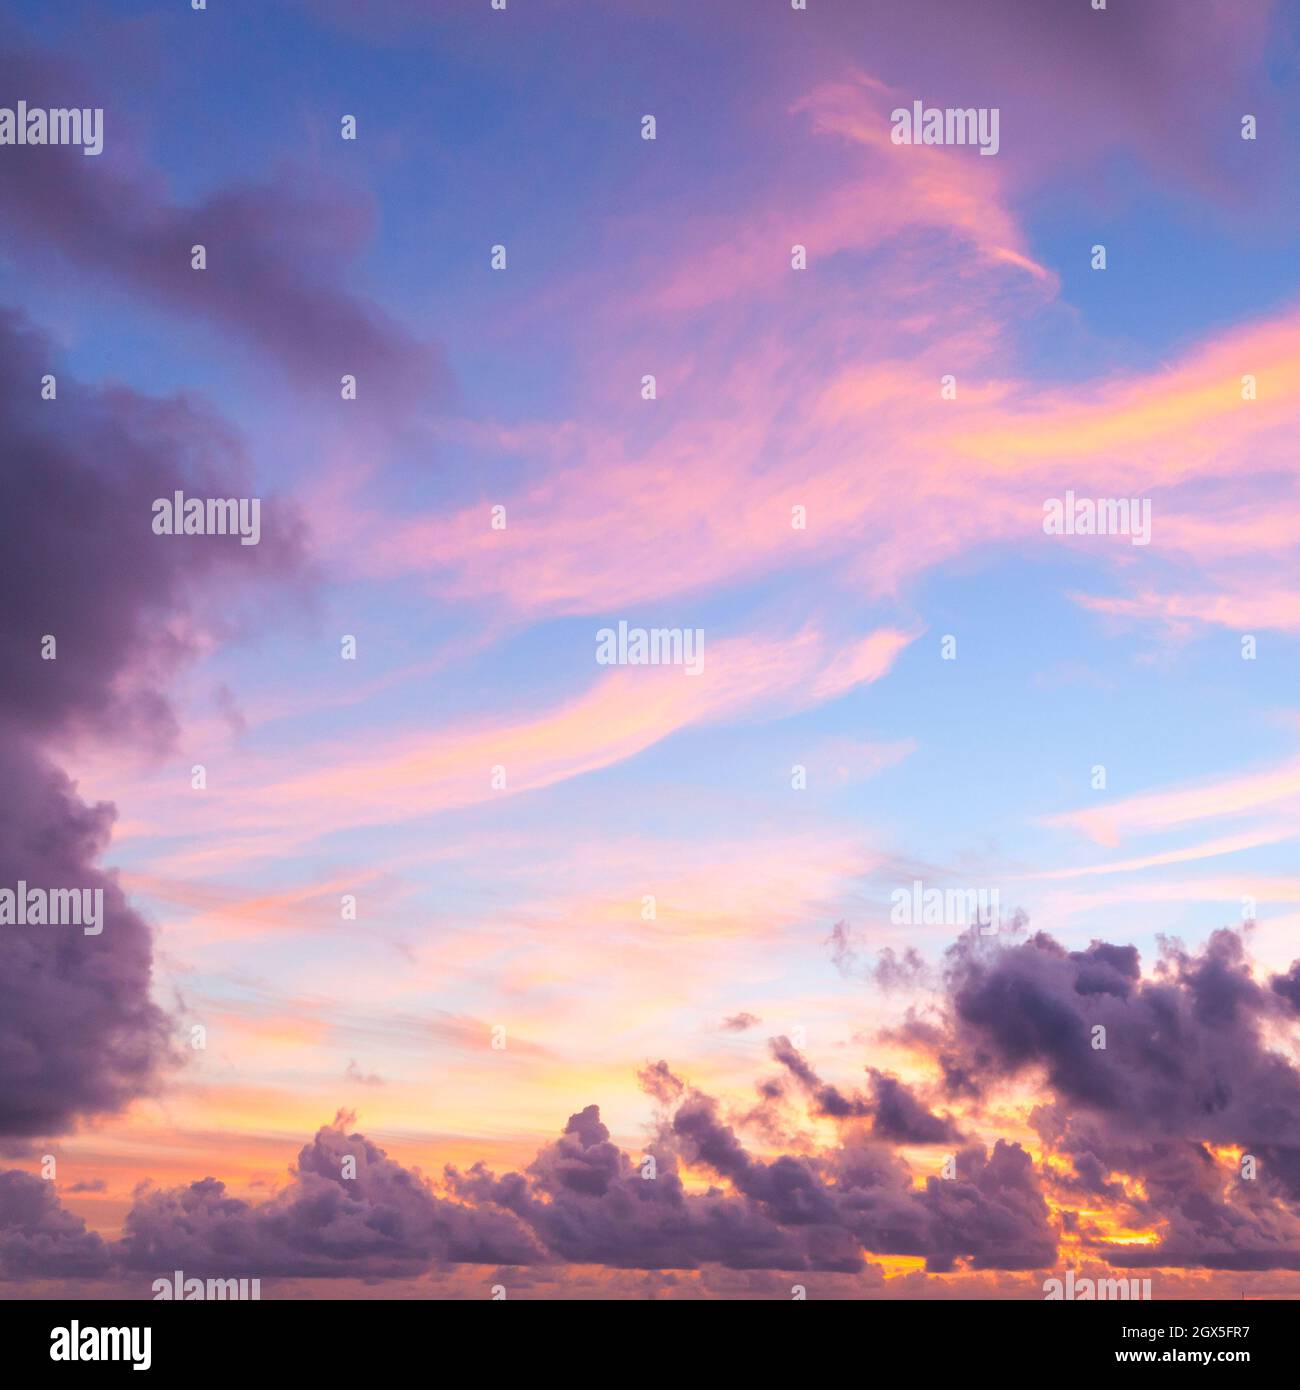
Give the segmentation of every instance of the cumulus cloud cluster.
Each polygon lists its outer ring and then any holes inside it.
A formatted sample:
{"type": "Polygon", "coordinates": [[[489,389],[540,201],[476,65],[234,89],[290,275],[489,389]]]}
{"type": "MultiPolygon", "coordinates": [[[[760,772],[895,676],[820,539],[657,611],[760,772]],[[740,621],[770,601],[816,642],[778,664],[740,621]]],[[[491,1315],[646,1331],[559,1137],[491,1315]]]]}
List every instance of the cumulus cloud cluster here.
{"type": "Polygon", "coordinates": [[[1045,1151],[1068,1164],[1061,1190],[1110,1198],[1127,1221],[1160,1234],[1156,1245],[1109,1245],[1103,1232],[1090,1237],[1112,1262],[1127,1265],[1188,1265],[1230,1269],[1300,1268],[1300,1071],[1277,1043],[1293,1035],[1295,966],[1263,985],[1252,975],[1239,934],[1222,929],[1196,954],[1168,942],[1150,977],[1143,977],[1136,949],[1097,942],[1084,951],[1068,951],[1041,932],[1015,947],[988,950],[967,939],[949,953],[947,1030],[935,1045],[948,1094],[979,1097],[1012,1077],[1041,1074],[1047,1095],[1032,1117],[1045,1151]],[[1243,1177],[1245,1155],[1254,1159],[1254,1177],[1243,1177]]]}
{"type": "Polygon", "coordinates": [[[561,1135],[523,1172],[497,1176],[478,1163],[465,1172],[448,1167],[441,1192],[418,1172],[395,1162],[340,1115],[301,1150],[289,1183],[273,1197],[256,1203],[232,1195],[212,1177],[179,1188],[142,1190],[126,1217],[122,1240],[108,1245],[58,1204],[52,1184],[15,1171],[0,1178],[0,1273],[7,1277],[183,1270],[197,1276],[408,1277],[449,1262],[498,1265],[597,1264],[620,1268],[679,1269],[715,1264],[737,1269],[858,1271],[867,1251],[923,1256],[931,1269],[946,1270],[966,1258],[977,1268],[1029,1269],[1050,1262],[1055,1244],[1031,1159],[1019,1146],[998,1142],[990,1155],[976,1145],[956,1154],[956,1176],[913,1188],[906,1168],[884,1145],[856,1139],[825,1159],[784,1154],[769,1162],[750,1154],[708,1096],[684,1087],[681,1101],[646,1154],[635,1159],[612,1143],[595,1104],[570,1117],[561,1135]],[[718,1179],[701,1190],[687,1191],[681,1171],[688,1166],[718,1179]]]}
{"type": "Polygon", "coordinates": [[[637,1156],[616,1146],[594,1103],[576,1114],[522,1173],[447,1167],[437,1183],[394,1161],[341,1114],[302,1149],[288,1185],[265,1201],[233,1197],[217,1179],[138,1193],[119,1242],[107,1245],[59,1206],[51,1185],[17,1171],[0,1176],[0,1269],[8,1277],[75,1272],[184,1270],[199,1275],[408,1277],[448,1264],[535,1266],[579,1264],[631,1269],[861,1270],[872,1256],[913,1255],[930,1271],[1043,1269],[1055,1265],[1065,1234],[1111,1264],[1241,1269],[1300,1268],[1300,1071],[1269,1041],[1294,1020],[1287,975],[1256,981],[1238,935],[1222,930],[1195,954],[1171,942],[1145,977],[1135,949],[1101,943],[1071,952],[1042,932],[1022,941],[965,936],[946,954],[943,996],[934,1019],[912,1034],[935,1061],[934,1093],[976,1115],[1004,1084],[1039,1079],[1042,1097],[1030,1120],[1042,1143],[1039,1155],[999,1137],[990,1148],[965,1138],[951,1114],[937,1112],[900,1079],[868,1066],[864,1090],[850,1094],[826,1084],[785,1037],[769,1044],[788,1081],[759,1087],[770,1100],[792,1083],[809,1113],[838,1122],[838,1142],[811,1152],[756,1153],[718,1102],[657,1061],[640,1078],[659,1109],[653,1135],[637,1156]],[[1079,1216],[1101,1208],[1156,1234],[1155,1244],[1119,1245],[1079,1216]],[[915,1173],[902,1149],[941,1144],[945,1173],[915,1173]],[[1257,1176],[1246,1179],[1236,1158],[1247,1151],[1256,1160],[1257,1176]]]}
{"type": "Polygon", "coordinates": [[[199,1276],[358,1275],[369,1277],[401,1277],[420,1272],[435,1261],[482,1263],[532,1263],[539,1252],[506,1213],[468,1208],[439,1198],[419,1173],[400,1166],[361,1134],[345,1132],[350,1116],[340,1115],[300,1151],[292,1182],[268,1202],[252,1203],[229,1195],[222,1182],[209,1178],[178,1189],[147,1191],[140,1196],[126,1218],[123,1238],[113,1255],[125,1268],[144,1271],[179,1268],[199,1276]]]}

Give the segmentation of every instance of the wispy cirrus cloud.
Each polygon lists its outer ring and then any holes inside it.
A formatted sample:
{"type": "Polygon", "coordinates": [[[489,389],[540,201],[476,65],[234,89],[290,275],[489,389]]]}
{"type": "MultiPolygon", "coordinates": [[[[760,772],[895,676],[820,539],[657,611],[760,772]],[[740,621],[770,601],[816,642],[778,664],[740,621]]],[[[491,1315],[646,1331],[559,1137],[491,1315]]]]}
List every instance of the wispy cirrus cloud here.
{"type": "MultiPolygon", "coordinates": [[[[783,638],[728,637],[706,645],[703,672],[693,677],[678,667],[611,668],[579,694],[533,716],[466,720],[439,729],[387,736],[361,757],[340,757],[335,744],[243,758],[230,783],[211,786],[201,806],[183,792],[158,804],[156,821],[139,805],[136,829],[162,833],[197,816],[210,825],[214,803],[220,806],[222,834],[239,839],[251,831],[274,831],[299,843],[343,828],[388,824],[537,790],[628,760],[681,730],[727,718],[767,718],[816,705],[883,678],[916,634],[886,627],[839,647],[811,625],[783,638]],[[505,785],[493,788],[492,768],[505,768],[505,785]]],[[[249,854],[257,854],[256,840],[242,839],[249,854]]]]}
{"type": "Polygon", "coordinates": [[[1125,836],[1151,834],[1213,818],[1235,818],[1251,814],[1289,814],[1300,801],[1300,762],[1292,760],[1264,771],[1233,775],[1165,791],[1144,793],[1073,812],[1062,813],[1046,818],[1046,824],[1076,829],[1102,844],[1115,845],[1125,836]]]}

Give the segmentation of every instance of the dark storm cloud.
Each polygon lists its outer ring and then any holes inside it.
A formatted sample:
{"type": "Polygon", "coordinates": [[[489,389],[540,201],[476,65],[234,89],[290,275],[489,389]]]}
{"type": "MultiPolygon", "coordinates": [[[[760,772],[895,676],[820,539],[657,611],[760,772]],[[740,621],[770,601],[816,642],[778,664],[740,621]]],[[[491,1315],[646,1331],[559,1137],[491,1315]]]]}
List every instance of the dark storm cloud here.
{"type": "Polygon", "coordinates": [[[53,1182],[16,1170],[0,1172],[0,1279],[22,1279],[99,1276],[109,1271],[110,1259],[107,1246],[97,1234],[87,1232],[83,1220],[61,1207],[53,1182]]]}
{"type": "Polygon", "coordinates": [[[62,373],[56,400],[39,399],[39,377],[54,365],[48,345],[11,313],[0,312],[0,411],[4,455],[0,480],[0,669],[0,886],[102,890],[105,899],[101,934],[88,937],[79,926],[0,925],[0,1141],[65,1131],[82,1118],[112,1111],[155,1088],[168,1059],[168,1020],[150,1000],[152,931],[97,862],[108,843],[115,812],[108,804],[88,806],[43,750],[50,737],[81,734],[164,747],[176,727],[159,685],[189,650],[177,632],[200,627],[205,588],[220,577],[224,604],[233,613],[239,580],[296,575],[302,556],[295,529],[270,500],[260,546],[243,547],[229,537],[158,537],[151,533],[151,501],[179,489],[238,488],[239,450],[221,425],[181,401],[148,401],[123,390],[92,392],[62,373]],[[55,639],[55,660],[41,659],[45,637],[55,639]]]}
{"type": "Polygon", "coordinates": [[[78,886],[104,890],[104,928],[99,936],[85,936],[80,926],[0,926],[0,1137],[36,1136],[64,1131],[80,1118],[115,1111],[155,1087],[168,1055],[169,1020],[150,1000],[152,933],[142,918],[130,908],[113,879],[93,865],[107,842],[113,814],[109,806],[89,807],[79,800],[66,776],[10,737],[0,739],[0,884],[23,882],[55,888],[78,886]]]}
{"type": "Polygon", "coordinates": [[[1268,1030],[1287,1017],[1293,971],[1262,986],[1252,976],[1240,935],[1221,929],[1196,953],[1167,941],[1151,977],[1143,979],[1136,950],[1097,942],[1084,951],[1068,951],[1043,933],[1013,947],[966,937],[948,952],[949,1029],[935,1051],[950,1093],[987,1093],[1004,1080],[1039,1073],[1050,1093],[1031,1118],[1046,1147],[1070,1160],[1074,1171],[1056,1184],[1105,1196],[1125,1204],[1132,1218],[1157,1227],[1160,1243],[1120,1256],[1107,1247],[1106,1257],[1128,1264],[1205,1266],[1211,1268],[1290,1268],[1300,1245],[1300,1071],[1270,1043],[1268,1030]],[[1113,1174],[1141,1179],[1139,1197],[1113,1174]],[[1241,1153],[1241,1163],[1215,1155],[1213,1148],[1241,1153]]]}
{"type": "Polygon", "coordinates": [[[285,504],[265,500],[260,544],[242,547],[229,536],[158,537],[152,533],[152,502],[181,488],[191,495],[232,496],[252,489],[237,440],[214,415],[183,399],[153,400],[120,388],[92,391],[58,370],[49,343],[14,312],[0,309],[0,359],[23,369],[0,373],[0,432],[4,453],[0,484],[0,569],[6,601],[0,619],[0,660],[7,677],[0,689],[0,718],[33,735],[86,727],[105,735],[164,743],[175,727],[159,683],[191,650],[179,633],[207,584],[214,580],[284,578],[302,564],[300,533],[285,504]],[[39,399],[39,377],[48,370],[60,376],[57,400],[39,399]],[[42,660],[42,638],[57,638],[57,660],[42,660]]]}
{"type": "Polygon", "coordinates": [[[672,1131],[686,1146],[687,1156],[719,1173],[775,1223],[791,1230],[804,1230],[835,1256],[816,1268],[853,1268],[862,1251],[925,1257],[927,1270],[946,1271],[962,1258],[977,1268],[1043,1268],[1055,1259],[1056,1241],[1031,1158],[1020,1146],[998,1141],[991,1155],[975,1145],[954,1155],[954,1176],[928,1177],[924,1189],[913,1188],[909,1171],[888,1147],[859,1136],[848,1136],[840,1148],[819,1159],[784,1154],[769,1162],[750,1156],[709,1098],[694,1092],[672,1118],[672,1131]]]}
{"type": "Polygon", "coordinates": [[[449,376],[439,349],[417,341],[378,306],[338,288],[339,265],[357,259],[373,232],[369,200],[360,192],[286,166],[261,182],[223,188],[189,207],[173,201],[157,179],[143,175],[124,145],[127,127],[109,92],[91,96],[98,84],[54,57],[17,46],[0,35],[0,89],[23,93],[30,106],[78,104],[105,107],[105,152],[90,160],[72,146],[7,147],[0,171],[0,214],[13,254],[41,265],[52,251],[96,278],[108,277],[175,314],[232,332],[249,346],[276,359],[297,383],[337,398],[343,373],[359,376],[359,398],[407,404],[447,391],[449,376]],[[191,267],[191,247],[205,246],[208,268],[198,272],[191,267]]]}
{"type": "Polygon", "coordinates": [[[1069,952],[1041,933],[1018,947],[984,952],[968,939],[949,953],[954,1047],[971,1060],[985,1085],[1033,1067],[1042,1068],[1057,1098],[1109,1116],[1117,1134],[1162,1136],[1179,1135],[1199,1141],[1285,1148],[1300,1146],[1300,1072],[1265,1045],[1260,1026],[1273,1011],[1274,997],[1251,978],[1240,937],[1227,930],[1216,932],[1202,952],[1193,956],[1177,946],[1167,946],[1152,980],[1139,979],[1136,953],[1096,943],[1085,952],[1069,952]]]}
{"type": "Polygon", "coordinates": [[[949,1144],[961,1142],[962,1136],[950,1118],[932,1113],[905,1083],[873,1068],[869,1072],[872,1083],[873,1132],[883,1139],[900,1144],[949,1144]]]}
{"type": "Polygon", "coordinates": [[[958,1257],[968,1256],[972,1269],[1039,1269],[1055,1260],[1056,1239],[1032,1159],[1020,1145],[998,1140],[989,1154],[979,1147],[961,1151],[957,1156],[957,1180],[929,1178],[924,1201],[932,1217],[930,1227],[938,1248],[926,1253],[929,1269],[952,1268],[958,1257]]]}
{"type": "Polygon", "coordinates": [[[338,1276],[402,1277],[417,1274],[437,1262],[529,1264],[540,1257],[535,1243],[508,1213],[494,1209],[476,1210],[439,1199],[419,1173],[399,1165],[360,1133],[346,1133],[347,1116],[341,1116],[301,1149],[291,1184],[268,1201],[254,1204],[228,1194],[223,1183],[211,1178],[184,1187],[144,1193],[128,1213],[115,1257],[125,1268],[146,1272],[180,1268],[197,1276],[338,1276]]]}
{"type": "MultiPolygon", "coordinates": [[[[1046,1269],[1057,1260],[1057,1227],[1043,1190],[1099,1201],[1159,1231],[1158,1245],[1114,1246],[1096,1222],[1064,1221],[1088,1251],[1117,1265],[1255,1269],[1300,1267],[1300,1224],[1286,1155],[1295,1118],[1286,1062],[1266,1049],[1260,1026],[1281,1016],[1276,992],[1254,984],[1237,937],[1220,932],[1197,954],[1168,943],[1153,978],[1142,978],[1136,952],[1101,944],[1070,953],[1042,934],[1014,946],[969,935],[947,957],[948,998],[927,1038],[939,1048],[975,1054],[982,1094],[1033,1069],[1049,1078],[1048,1092],[1030,1117],[1053,1164],[1042,1172],[1019,1143],[963,1144],[950,1117],[933,1114],[900,1080],[872,1067],[865,1097],[833,1095],[849,1111],[835,1144],[813,1152],[754,1153],[710,1097],[659,1063],[646,1066],[641,1081],[663,1108],[640,1155],[614,1144],[595,1104],[576,1112],[522,1173],[447,1167],[441,1190],[388,1157],[342,1116],[302,1149],[289,1186],[263,1203],[233,1197],[217,1179],[138,1196],[113,1255],[114,1266],[150,1273],[177,1268],[200,1275],[409,1277],[446,1262],[526,1267],[569,1262],[632,1269],[724,1268],[857,1273],[873,1255],[919,1256],[928,1271],[1046,1269]],[[1110,1071],[1079,1077],[1067,1066],[1071,1048],[1090,1047],[1097,1009],[1106,1020],[1110,1071]],[[921,1184],[894,1146],[948,1143],[921,1184]],[[1249,1180],[1221,1159],[1211,1143],[1249,1145],[1260,1172],[1249,1180]],[[1149,1087],[1176,1092],[1156,1107],[1149,1087]],[[713,1184],[687,1190],[686,1171],[713,1184]]],[[[65,1219],[28,1181],[16,1229],[57,1231],[68,1260],[100,1259],[73,1217],[65,1219]]],[[[776,1039],[772,1051],[820,1114],[834,1115],[825,1083],[787,1039],[776,1039]]],[[[15,1243],[29,1263],[34,1242],[28,1233],[15,1243]]]]}
{"type": "Polygon", "coordinates": [[[129,1271],[150,1276],[180,1268],[194,1277],[410,1277],[445,1263],[527,1266],[568,1262],[634,1269],[725,1268],[857,1272],[869,1253],[921,1255],[931,1270],[950,1270],[960,1259],[980,1268],[1043,1268],[1054,1259],[1055,1243],[1030,1158],[1016,1145],[964,1149],[951,1157],[952,1173],[915,1188],[909,1169],[885,1145],[858,1135],[824,1158],[785,1154],[768,1161],[751,1154],[705,1094],[686,1088],[666,1112],[658,1135],[637,1158],[615,1146],[594,1104],[571,1116],[558,1139],[543,1148],[525,1171],[496,1176],[483,1165],[444,1171],[446,1196],[350,1126],[354,1117],[341,1114],[302,1149],[288,1186],[267,1201],[253,1202],[231,1195],[215,1177],[168,1190],[142,1189],[125,1220],[123,1240],[108,1248],[79,1219],[61,1210],[50,1185],[19,1171],[0,1175],[0,1235],[14,1248],[5,1273],[129,1271]],[[688,1193],[680,1175],[681,1165],[711,1172],[726,1184],[688,1193]]]}
{"type": "Polygon", "coordinates": [[[917,1145],[961,1142],[962,1136],[950,1119],[933,1114],[904,1082],[875,1068],[867,1068],[871,1084],[871,1096],[846,1096],[837,1088],[824,1082],[785,1036],[772,1040],[770,1047],[773,1057],[787,1069],[811,1100],[816,1114],[834,1119],[871,1118],[873,1135],[892,1143],[917,1145]]]}
{"type": "MultiPolygon", "coordinates": [[[[611,1142],[594,1104],[571,1117],[560,1139],[540,1152],[525,1174],[512,1173],[498,1179],[479,1164],[464,1174],[449,1168],[447,1178],[457,1196],[480,1206],[488,1202],[516,1214],[555,1259],[632,1268],[694,1268],[710,1262],[738,1268],[811,1268],[807,1239],[783,1229],[748,1200],[717,1191],[696,1195],[684,1191],[673,1149],[665,1143],[651,1144],[647,1154],[655,1159],[655,1176],[646,1178],[644,1160],[635,1161],[611,1142]]],[[[847,1267],[857,1267],[846,1253],[847,1267]]]]}
{"type": "Polygon", "coordinates": [[[786,1068],[813,1101],[816,1113],[838,1119],[867,1116],[871,1108],[860,1098],[845,1097],[834,1085],[824,1084],[811,1066],[785,1036],[770,1040],[769,1047],[773,1058],[786,1068]]]}

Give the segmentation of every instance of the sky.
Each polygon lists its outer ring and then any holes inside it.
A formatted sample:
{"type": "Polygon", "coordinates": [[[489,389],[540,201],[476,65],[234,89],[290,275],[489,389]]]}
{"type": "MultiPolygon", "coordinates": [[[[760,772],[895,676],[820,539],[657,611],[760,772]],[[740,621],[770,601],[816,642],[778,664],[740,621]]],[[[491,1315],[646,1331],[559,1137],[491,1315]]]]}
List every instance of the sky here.
{"type": "Polygon", "coordinates": [[[1300,1289],[1300,660],[1300,4],[1261,0],[918,0],[906,5],[740,0],[286,0],[119,0],[0,4],[0,106],[102,108],[103,150],[0,144],[0,659],[0,887],[101,888],[104,929],[0,922],[0,1296],[148,1297],[158,1276],[259,1276],[265,1297],[586,1297],[1040,1298],[1053,1275],[1150,1276],[1156,1298],[1294,1297],[1300,1289]],[[259,539],[155,531],[155,500],[258,498],[259,539]],[[996,111],[998,146],[900,142],[895,110],[996,111]],[[625,626],[695,642],[665,662],[603,661],[601,633],[625,626]],[[1049,523],[1068,496],[1132,521],[1097,535],[1049,523]]]}

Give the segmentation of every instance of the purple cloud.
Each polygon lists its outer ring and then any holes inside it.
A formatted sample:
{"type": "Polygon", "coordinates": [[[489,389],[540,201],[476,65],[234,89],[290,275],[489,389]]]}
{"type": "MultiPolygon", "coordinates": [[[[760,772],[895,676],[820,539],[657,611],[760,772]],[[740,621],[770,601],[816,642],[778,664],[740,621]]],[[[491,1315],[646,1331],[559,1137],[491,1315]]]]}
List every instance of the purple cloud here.
{"type": "Polygon", "coordinates": [[[109,1272],[110,1252],[99,1235],[87,1232],[83,1220],[62,1208],[53,1182],[16,1170],[0,1172],[0,1277],[11,1279],[74,1277],[96,1277],[109,1272]]]}
{"type": "Polygon", "coordinates": [[[450,380],[440,349],[416,340],[377,305],[338,287],[339,265],[357,257],[372,233],[372,211],[364,194],[293,166],[282,167],[265,179],[219,190],[193,205],[178,204],[116,147],[120,137],[111,96],[92,95],[98,84],[53,57],[10,44],[0,49],[0,87],[24,94],[30,106],[61,105],[74,90],[79,104],[103,106],[109,127],[104,155],[88,160],[77,147],[17,146],[7,149],[0,175],[0,221],[9,229],[14,255],[40,261],[51,251],[93,277],[109,277],[174,314],[207,322],[277,360],[297,385],[337,398],[343,374],[354,374],[365,397],[392,405],[445,394],[450,380]],[[191,247],[206,248],[207,269],[191,268],[191,247]]]}
{"type": "Polygon", "coordinates": [[[1042,932],[1013,947],[966,937],[948,952],[949,1031],[935,1046],[950,1094],[987,1094],[1004,1081],[1041,1072],[1051,1095],[1031,1116],[1046,1148],[1072,1161],[1073,1175],[1055,1179],[1063,1192],[1084,1190],[1124,1201],[1132,1218],[1156,1226],[1161,1241],[1140,1251],[1107,1247],[1104,1253],[1116,1263],[1245,1268],[1293,1268],[1300,1245],[1300,1071],[1268,1042],[1266,1026],[1289,1018],[1288,976],[1274,977],[1271,990],[1253,980],[1239,934],[1221,929],[1196,953],[1167,942],[1152,978],[1142,979],[1137,950],[1095,942],[1086,951],[1068,951],[1042,932]],[[1221,1160],[1209,1146],[1241,1151],[1241,1164],[1221,1160]],[[1111,1174],[1139,1179],[1141,1197],[1111,1174]]]}
{"type": "Polygon", "coordinates": [[[227,1194],[224,1183],[210,1177],[182,1188],[145,1192],[130,1210],[115,1256],[126,1268],[144,1271],[182,1269],[197,1276],[332,1276],[403,1277],[422,1272],[436,1262],[528,1264],[540,1257],[535,1245],[508,1212],[473,1209],[438,1198],[417,1171],[404,1168],[361,1134],[345,1132],[352,1116],[341,1114],[301,1149],[291,1184],[268,1201],[254,1204],[227,1194]]]}
{"type": "Polygon", "coordinates": [[[225,427],[183,401],[152,401],[123,390],[95,392],[62,375],[55,400],[39,399],[40,367],[51,362],[48,345],[11,313],[0,312],[0,358],[29,366],[0,379],[0,436],[6,440],[6,466],[0,473],[0,540],[6,601],[0,614],[0,778],[7,791],[0,812],[0,888],[80,889],[104,893],[101,932],[87,936],[78,925],[0,925],[0,1140],[58,1133],[157,1089],[169,1060],[169,1021],[151,1000],[152,932],[145,920],[130,907],[112,875],[97,867],[116,814],[109,804],[86,805],[42,750],[50,737],[79,733],[158,746],[168,743],[176,724],[159,684],[189,652],[178,631],[203,626],[203,590],[218,574],[226,581],[223,608],[232,613],[241,580],[296,579],[303,561],[297,524],[271,501],[260,545],[247,548],[217,535],[162,539],[151,532],[151,503],[178,488],[221,495],[241,491],[238,450],[225,427]]]}

